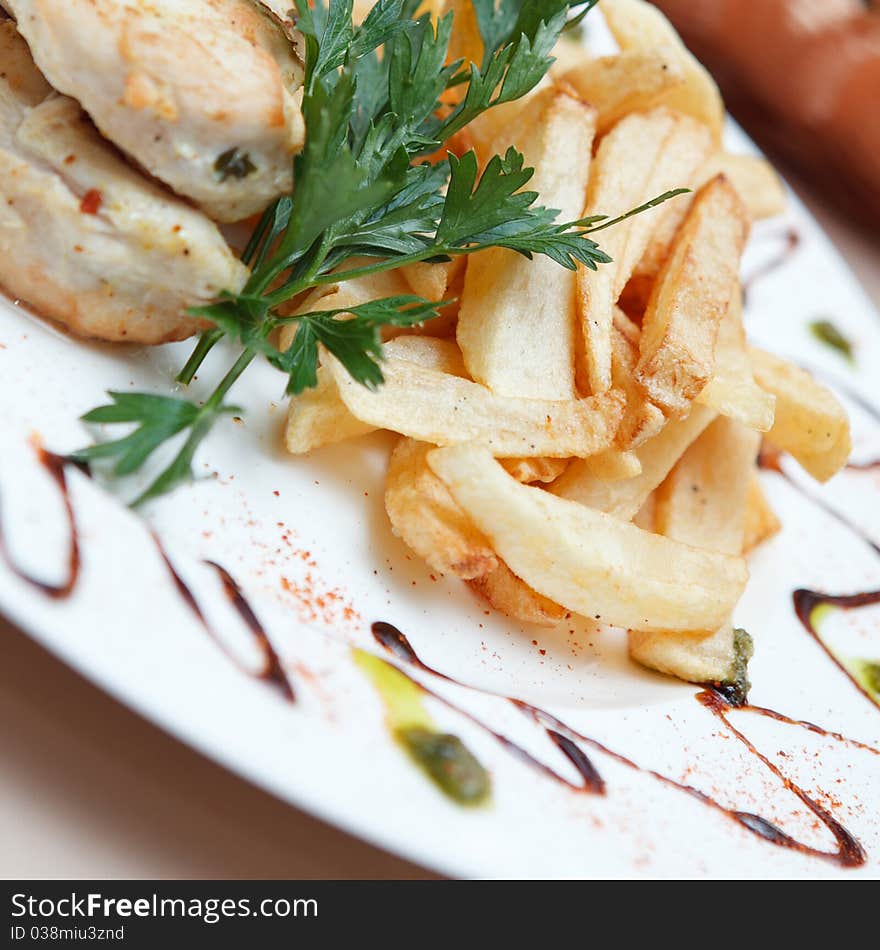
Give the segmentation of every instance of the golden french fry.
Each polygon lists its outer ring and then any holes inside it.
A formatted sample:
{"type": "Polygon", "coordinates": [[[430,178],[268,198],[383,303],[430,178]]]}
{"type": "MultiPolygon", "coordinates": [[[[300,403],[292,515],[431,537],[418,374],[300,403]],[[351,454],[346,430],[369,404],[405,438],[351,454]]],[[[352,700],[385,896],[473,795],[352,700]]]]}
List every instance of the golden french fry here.
{"type": "Polygon", "coordinates": [[[465,256],[458,256],[449,261],[437,263],[415,262],[399,269],[401,273],[411,288],[412,293],[431,301],[442,301],[447,295],[447,291],[465,264],[465,256]]]}
{"type": "Polygon", "coordinates": [[[712,632],[690,631],[630,631],[628,635],[629,652],[632,659],[644,666],[689,682],[705,685],[732,687],[744,698],[748,690],[747,666],[753,652],[753,643],[748,633],[727,623],[712,632]]]}
{"type": "Polygon", "coordinates": [[[742,553],[748,488],[760,442],[760,434],[726,417],[719,417],[688,447],[656,492],[655,530],[667,537],[691,545],[729,554],[742,553]]]}
{"type": "Polygon", "coordinates": [[[642,470],[641,462],[637,453],[631,450],[610,449],[584,460],[587,464],[587,469],[595,478],[607,482],[617,481],[635,478],[641,474],[642,470]]]}
{"type": "Polygon", "coordinates": [[[776,401],[774,396],[760,387],[754,378],[742,320],[742,291],[737,288],[726,313],[719,326],[715,350],[715,362],[714,373],[697,398],[698,402],[757,431],[768,432],[773,425],[776,401]]]}
{"type": "Polygon", "coordinates": [[[569,459],[559,458],[508,458],[502,460],[502,464],[506,471],[519,482],[527,484],[536,483],[551,483],[563,473],[569,463],[569,459]]]}
{"type": "Polygon", "coordinates": [[[565,71],[559,70],[558,63],[554,68],[561,81],[569,83],[579,96],[595,108],[598,114],[597,134],[602,135],[629,113],[648,109],[656,105],[664,94],[685,81],[686,73],[675,48],[659,48],[648,50],[631,50],[620,54],[592,59],[582,57],[569,65],[565,71]]]}
{"type": "Polygon", "coordinates": [[[445,485],[427,465],[426,456],[434,447],[403,437],[392,453],[386,481],[385,506],[395,535],[399,537],[434,570],[466,579],[482,577],[498,568],[498,561],[489,543],[455,502],[445,485]]]}
{"type": "Polygon", "coordinates": [[[716,174],[725,174],[739,194],[746,206],[751,220],[755,221],[775,216],[785,211],[787,202],[785,190],[779,175],[767,160],[759,156],[721,152],[709,163],[715,166],[714,170],[716,174]]]}
{"type": "MultiPolygon", "coordinates": [[[[626,394],[626,408],[624,416],[615,438],[615,449],[604,453],[602,460],[593,462],[592,469],[598,476],[609,478],[609,474],[601,475],[599,466],[610,472],[616,470],[623,472],[630,471],[629,478],[637,475],[639,470],[634,463],[632,450],[657,434],[667,422],[664,413],[647,398],[634,377],[639,351],[640,327],[631,321],[619,308],[615,308],[612,331],[612,384],[626,394]]],[[[628,477],[622,474],[615,477],[628,477]]]]}
{"type": "Polygon", "coordinates": [[[753,473],[749,482],[746,500],[746,509],[742,553],[747,554],[779,531],[781,527],[781,523],[770,505],[762,488],[758,475],[753,473]]]}
{"type": "Polygon", "coordinates": [[[632,523],[643,530],[654,533],[656,503],[655,494],[651,493],[640,508],[633,517],[632,523]]]}
{"type": "MultiPolygon", "coordinates": [[[[575,275],[542,255],[530,260],[508,249],[491,249],[474,256],[467,266],[456,335],[471,376],[499,395],[558,400],[575,398],[575,275]]],[[[540,121],[516,143],[536,172],[529,186],[540,194],[542,204],[561,210],[560,220],[578,219],[583,208],[596,115],[587,105],[559,89],[549,96],[540,121]]]]}
{"type": "Polygon", "coordinates": [[[386,359],[404,360],[424,368],[467,379],[467,374],[460,351],[454,341],[426,336],[401,336],[387,342],[383,348],[386,359]]]}
{"type": "MultiPolygon", "coordinates": [[[[728,554],[739,554],[743,547],[749,486],[760,441],[759,434],[730,419],[720,417],[713,422],[687,450],[655,493],[654,529],[668,538],[701,548],[728,554]]],[[[747,689],[746,666],[751,654],[751,639],[742,631],[735,630],[729,621],[712,631],[632,631],[629,636],[630,655],[642,664],[689,681],[730,685],[747,689]]]]}
{"type": "Polygon", "coordinates": [[[782,358],[753,347],[749,351],[756,380],[761,387],[776,397],[775,419],[772,427],[767,433],[767,439],[775,446],[792,455],[807,472],[820,482],[827,481],[845,465],[851,451],[850,425],[846,411],[829,389],[814,380],[808,372],[782,358]]]}
{"type": "Polygon", "coordinates": [[[633,450],[639,461],[641,471],[636,477],[610,482],[598,477],[585,460],[574,459],[565,472],[549,489],[554,495],[604,512],[624,521],[632,519],[650,495],[664,479],[687,448],[715,418],[715,411],[695,405],[687,418],[668,422],[660,433],[633,450]]]}
{"type": "Polygon", "coordinates": [[[548,75],[555,84],[563,81],[567,73],[578,67],[582,67],[596,59],[577,37],[569,36],[563,31],[552,51],[554,62],[548,75]]]}
{"type": "MultiPolygon", "coordinates": [[[[443,4],[443,14],[450,12],[454,15],[447,57],[447,62],[463,59],[467,63],[473,63],[479,66],[483,57],[484,45],[478,26],[475,8],[470,0],[446,0],[443,4]]],[[[467,87],[462,85],[449,89],[444,96],[445,101],[452,103],[460,101],[467,87]]]]}
{"type": "Polygon", "coordinates": [[[670,108],[691,115],[709,128],[716,139],[720,139],[725,117],[724,105],[718,88],[708,72],[688,50],[669,21],[655,6],[642,0],[603,0],[600,8],[611,32],[623,51],[639,50],[644,51],[670,47],[674,49],[685,74],[685,82],[666,91],[661,101],[670,108]]]}
{"type": "Polygon", "coordinates": [[[538,592],[570,610],[592,616],[610,624],[632,628],[698,629],[722,625],[745,587],[747,572],[743,559],[704,551],[641,530],[606,514],[553,495],[543,489],[523,486],[510,477],[483,446],[460,444],[430,452],[427,463],[446,484],[458,504],[489,539],[495,551],[517,576],[538,592]]]}
{"type": "MultiPolygon", "coordinates": [[[[741,198],[752,222],[781,213],[785,209],[786,197],[781,181],[773,168],[765,159],[755,156],[717,152],[708,158],[689,184],[693,189],[700,189],[719,174],[724,174],[741,198]]],[[[646,248],[633,274],[637,278],[653,280],[667,259],[676,233],[689,210],[693,199],[685,196],[664,208],[646,248]]]]}
{"type": "Polygon", "coordinates": [[[326,353],[326,359],[344,403],[355,417],[378,428],[384,428],[436,445],[473,441],[485,446],[497,457],[543,457],[566,458],[593,454],[610,446],[624,409],[624,397],[618,390],[585,399],[562,402],[497,396],[479,384],[444,373],[423,368],[405,360],[387,359],[383,365],[384,383],[375,392],[354,381],[336,359],[326,353]]]}
{"type": "Polygon", "coordinates": [[[670,256],[658,277],[643,320],[636,379],[648,397],[669,415],[678,416],[686,412],[713,374],[718,327],[738,286],[739,261],[748,235],[748,220],[740,199],[726,179],[720,175],[701,190],[675,240],[670,256]]]}
{"type": "MultiPolygon", "coordinates": [[[[320,447],[374,431],[376,427],[360,421],[350,413],[340,396],[332,374],[324,365],[318,368],[318,385],[290,399],[285,434],[286,449],[293,454],[302,454],[320,447]]],[[[459,350],[455,342],[420,336],[403,336],[384,344],[386,357],[399,359],[444,373],[462,376],[466,375],[459,350]]]]}
{"type": "Polygon", "coordinates": [[[481,168],[496,154],[504,154],[512,141],[511,129],[515,129],[517,139],[528,134],[548,100],[555,93],[555,86],[546,76],[536,87],[521,98],[500,104],[482,113],[465,128],[481,168]]]}
{"type": "Polygon", "coordinates": [[[555,626],[569,614],[564,608],[535,591],[513,573],[503,561],[499,561],[498,566],[492,571],[469,582],[469,586],[488,601],[492,606],[507,616],[522,622],[545,626],[555,626]]]}
{"type": "MultiPolygon", "coordinates": [[[[613,218],[671,189],[687,185],[711,147],[711,139],[704,127],[685,116],[676,115],[663,107],[646,113],[634,113],[621,120],[602,140],[593,163],[584,216],[603,214],[613,218]]],[[[593,393],[603,392],[612,385],[612,330],[614,306],[642,255],[664,204],[628,219],[602,232],[601,246],[613,260],[594,271],[581,267],[578,271],[577,296],[578,314],[583,335],[589,385],[593,393]]]]}

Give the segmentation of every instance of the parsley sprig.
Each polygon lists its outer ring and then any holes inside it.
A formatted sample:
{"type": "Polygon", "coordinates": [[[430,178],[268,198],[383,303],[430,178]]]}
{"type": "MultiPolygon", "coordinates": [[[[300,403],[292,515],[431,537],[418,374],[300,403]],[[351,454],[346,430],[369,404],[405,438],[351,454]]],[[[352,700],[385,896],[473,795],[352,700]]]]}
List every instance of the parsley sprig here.
{"type": "MultiPolygon", "coordinates": [[[[387,297],[355,307],[284,315],[278,310],[314,288],[423,261],[435,262],[493,247],[506,247],[528,257],[541,253],[565,268],[595,267],[610,260],[588,234],[613,223],[599,216],[557,224],[557,211],[537,205],[538,193],[523,189],[534,174],[514,147],[490,159],[481,172],[474,151],[429,162],[442,144],[487,110],[522,97],[537,85],[553,62],[550,52],[567,23],[581,19],[598,0],[472,0],[485,51],[481,63],[448,62],[452,13],[434,21],[429,14],[416,15],[419,0],[378,0],[359,27],[352,20],[353,0],[296,0],[297,26],[305,41],[305,71],[302,110],[306,133],[303,150],[293,159],[294,191],[275,200],[260,218],[242,256],[251,273],[240,293],[224,293],[215,303],[189,311],[214,325],[203,334],[177,380],[188,385],[214,345],[225,336],[242,347],[239,357],[204,403],[142,393],[109,393],[113,402],[83,416],[87,423],[136,423],[129,435],[78,451],[77,460],[115,459],[115,475],[134,473],[165,442],[186,432],[180,451],[134,503],[141,504],[192,478],[192,461],[200,443],[223,414],[240,411],[223,400],[252,360],[261,355],[287,376],[286,392],[293,395],[315,385],[320,345],[335,356],[355,380],[371,388],[382,384],[380,330],[385,325],[412,326],[433,318],[443,304],[412,296],[387,297]],[[273,332],[287,323],[297,325],[292,341],[283,351],[273,345],[273,332]]],[[[632,214],[680,192],[660,196],[632,214]]]]}

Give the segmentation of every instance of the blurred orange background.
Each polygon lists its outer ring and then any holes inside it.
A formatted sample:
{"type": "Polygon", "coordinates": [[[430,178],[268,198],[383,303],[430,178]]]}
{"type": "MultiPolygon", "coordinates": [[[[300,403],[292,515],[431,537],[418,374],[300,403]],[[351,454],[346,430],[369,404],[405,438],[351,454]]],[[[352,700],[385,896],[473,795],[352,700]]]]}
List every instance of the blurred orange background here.
{"type": "Polygon", "coordinates": [[[870,0],[655,0],[657,6],[670,18],[694,53],[710,68],[719,83],[730,111],[771,156],[810,179],[847,213],[875,230],[880,222],[880,5],[870,0]]]}

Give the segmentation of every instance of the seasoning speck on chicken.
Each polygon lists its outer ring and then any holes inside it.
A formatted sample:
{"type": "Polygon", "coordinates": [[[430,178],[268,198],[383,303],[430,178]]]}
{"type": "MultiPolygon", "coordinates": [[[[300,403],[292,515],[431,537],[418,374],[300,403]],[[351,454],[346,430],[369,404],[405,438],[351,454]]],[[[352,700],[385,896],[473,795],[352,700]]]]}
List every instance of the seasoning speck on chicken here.
{"type": "Polygon", "coordinates": [[[3,0],[30,46],[35,61],[54,88],[78,101],[104,135],[177,193],[190,198],[215,220],[231,223],[263,210],[273,198],[292,188],[292,157],[303,145],[304,129],[300,108],[303,67],[279,20],[269,13],[273,5],[236,0],[3,0]]]}
{"type": "Polygon", "coordinates": [[[199,321],[185,314],[185,307],[211,302],[222,290],[240,290],[248,273],[226,244],[216,225],[200,212],[135,170],[100,136],[74,100],[53,94],[31,59],[26,45],[9,20],[0,23],[0,174],[0,287],[80,334],[115,341],[155,343],[186,338],[200,327],[199,321]]]}

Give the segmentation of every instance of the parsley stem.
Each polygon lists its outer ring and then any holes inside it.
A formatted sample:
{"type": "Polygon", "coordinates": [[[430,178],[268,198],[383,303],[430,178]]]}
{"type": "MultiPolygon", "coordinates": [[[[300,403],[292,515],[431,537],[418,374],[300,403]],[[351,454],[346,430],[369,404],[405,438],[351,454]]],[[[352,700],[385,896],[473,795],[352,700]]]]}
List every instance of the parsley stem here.
{"type": "Polygon", "coordinates": [[[176,381],[181,384],[188,385],[212,348],[224,336],[223,331],[218,328],[212,328],[201,333],[198,343],[184,366],[177,376],[176,381]]]}
{"type": "Polygon", "coordinates": [[[241,353],[236,361],[212,393],[200,411],[207,414],[212,413],[219,409],[223,399],[234,384],[257,355],[255,350],[246,349],[241,353]]]}
{"type": "Polygon", "coordinates": [[[302,279],[294,284],[282,287],[265,297],[270,307],[280,305],[303,290],[331,283],[341,282],[355,278],[395,269],[413,263],[440,256],[455,254],[465,254],[481,248],[450,248],[431,246],[416,252],[391,258],[380,259],[375,264],[365,265],[345,271],[338,271],[311,277],[306,285],[302,279]]]}

